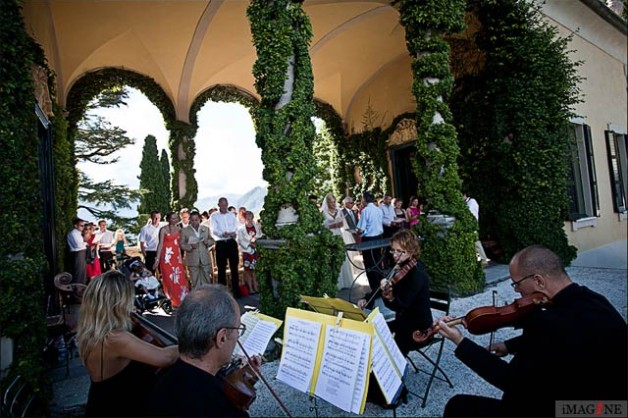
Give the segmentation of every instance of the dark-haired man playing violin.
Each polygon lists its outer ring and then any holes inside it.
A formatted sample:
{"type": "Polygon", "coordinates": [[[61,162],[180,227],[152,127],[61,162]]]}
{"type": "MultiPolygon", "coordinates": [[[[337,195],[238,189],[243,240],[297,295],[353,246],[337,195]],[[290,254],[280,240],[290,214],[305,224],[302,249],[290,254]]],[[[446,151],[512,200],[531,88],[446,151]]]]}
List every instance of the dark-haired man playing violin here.
{"type": "MultiPolygon", "coordinates": [[[[176,325],[180,359],[164,373],[155,386],[148,408],[148,416],[191,417],[249,417],[248,413],[230,399],[224,391],[224,382],[217,375],[220,369],[231,361],[233,351],[244,326],[240,324],[239,306],[224,285],[213,284],[199,286],[187,295],[176,314],[176,325]]],[[[258,371],[261,363],[259,357],[253,357],[251,365],[258,371]]]]}
{"type": "Polygon", "coordinates": [[[573,401],[579,400],[598,401],[625,400],[627,392],[627,326],[620,314],[603,296],[571,281],[565,270],[559,257],[550,250],[541,246],[532,246],[519,251],[511,260],[509,268],[513,289],[524,296],[537,292],[546,296],[550,303],[521,319],[522,336],[493,344],[487,350],[464,337],[458,329],[448,326],[444,317],[437,322],[440,334],[457,344],[455,355],[481,377],[504,392],[501,400],[471,395],[457,395],[450,399],[445,407],[444,416],[555,416],[556,400],[573,401]],[[511,361],[507,362],[499,358],[513,353],[511,361]]]}

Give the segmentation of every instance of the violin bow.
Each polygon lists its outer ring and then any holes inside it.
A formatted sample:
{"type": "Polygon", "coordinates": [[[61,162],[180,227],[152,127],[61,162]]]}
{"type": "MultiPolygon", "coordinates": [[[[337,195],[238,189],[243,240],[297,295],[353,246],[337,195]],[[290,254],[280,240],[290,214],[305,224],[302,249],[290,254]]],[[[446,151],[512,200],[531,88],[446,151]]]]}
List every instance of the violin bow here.
{"type": "MultiPolygon", "coordinates": [[[[369,306],[370,304],[373,300],[378,294],[381,290],[381,286],[379,286],[373,293],[367,302],[365,306],[369,306]]],[[[385,279],[389,282],[397,271],[396,269],[396,265],[392,267],[385,279]]]]}
{"type": "MultiPolygon", "coordinates": [[[[262,373],[257,371],[254,367],[250,367],[254,372],[263,382],[277,401],[288,417],[293,418],[292,416],[287,408],[270,385],[266,380],[262,373]]],[[[237,343],[244,354],[250,365],[251,361],[251,358],[243,346],[238,338],[237,343]]]]}
{"type": "MultiPolygon", "coordinates": [[[[490,352],[491,347],[494,341],[494,335],[496,331],[492,331],[490,334],[489,341],[489,345],[488,347],[490,352]]],[[[493,307],[496,307],[496,302],[497,292],[498,291],[494,290],[492,292],[493,303],[493,307]]]]}

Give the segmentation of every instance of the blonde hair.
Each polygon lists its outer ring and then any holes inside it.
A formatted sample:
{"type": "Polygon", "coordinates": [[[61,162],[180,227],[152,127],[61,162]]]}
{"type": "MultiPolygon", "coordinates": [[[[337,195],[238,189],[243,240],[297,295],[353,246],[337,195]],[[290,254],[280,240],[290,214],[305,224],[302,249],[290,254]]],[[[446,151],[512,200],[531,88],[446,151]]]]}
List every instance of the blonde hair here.
{"type": "Polygon", "coordinates": [[[130,314],[132,310],[135,292],[132,282],[119,271],[109,271],[95,277],[88,285],[82,298],[82,302],[79,313],[79,319],[77,327],[77,335],[79,354],[84,361],[95,346],[102,343],[110,332],[117,331],[131,331],[131,321],[130,314]]]}
{"type": "Polygon", "coordinates": [[[126,238],[125,233],[123,229],[117,229],[115,233],[115,240],[116,242],[121,240],[126,243],[126,238]]]}

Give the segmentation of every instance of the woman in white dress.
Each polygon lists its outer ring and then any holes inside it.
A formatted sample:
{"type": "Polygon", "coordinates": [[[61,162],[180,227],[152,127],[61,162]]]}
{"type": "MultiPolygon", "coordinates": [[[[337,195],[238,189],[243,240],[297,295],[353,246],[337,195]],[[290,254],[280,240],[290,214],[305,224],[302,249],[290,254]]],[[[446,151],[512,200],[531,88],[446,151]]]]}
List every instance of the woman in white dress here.
{"type": "MultiPolygon", "coordinates": [[[[333,194],[329,193],[325,196],[322,206],[322,211],[324,218],[324,224],[334,235],[342,237],[345,244],[352,243],[356,241],[351,237],[351,242],[347,242],[346,234],[343,233],[348,227],[341,211],[333,194]]],[[[346,253],[338,278],[338,289],[349,288],[351,287],[354,279],[353,270],[350,262],[346,253]]]]}

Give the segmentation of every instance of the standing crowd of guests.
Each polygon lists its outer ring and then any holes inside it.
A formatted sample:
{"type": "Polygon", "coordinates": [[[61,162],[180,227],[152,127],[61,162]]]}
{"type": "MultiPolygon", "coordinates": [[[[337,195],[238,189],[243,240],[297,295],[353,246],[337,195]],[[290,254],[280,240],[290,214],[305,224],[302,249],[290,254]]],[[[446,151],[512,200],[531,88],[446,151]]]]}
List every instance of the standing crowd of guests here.
{"type": "MultiPolygon", "coordinates": [[[[139,247],[146,268],[153,273],[159,273],[165,295],[170,299],[173,308],[178,308],[190,290],[213,281],[227,285],[227,265],[229,265],[231,280],[230,286],[234,297],[239,298],[245,290],[250,294],[259,292],[255,269],[258,253],[256,249],[256,241],[262,234],[259,222],[255,221],[254,214],[242,206],[239,211],[229,206],[226,198],[219,198],[218,207],[202,213],[184,208],[177,212],[168,212],[163,219],[160,211],[152,211],[149,220],[140,230],[138,238],[139,247]],[[244,272],[243,287],[240,286],[240,263],[244,272]],[[218,273],[213,277],[214,269],[218,273]]],[[[98,229],[91,223],[76,217],[73,223],[73,229],[67,236],[69,258],[67,265],[75,283],[86,284],[99,275],[114,268],[113,262],[122,263],[126,254],[127,241],[123,230],[109,231],[105,220],[98,221],[98,229]]]]}

